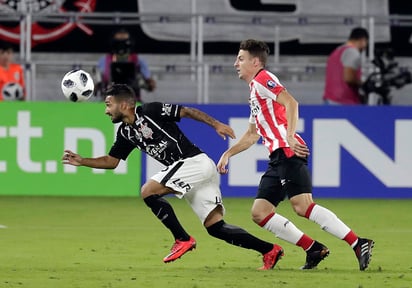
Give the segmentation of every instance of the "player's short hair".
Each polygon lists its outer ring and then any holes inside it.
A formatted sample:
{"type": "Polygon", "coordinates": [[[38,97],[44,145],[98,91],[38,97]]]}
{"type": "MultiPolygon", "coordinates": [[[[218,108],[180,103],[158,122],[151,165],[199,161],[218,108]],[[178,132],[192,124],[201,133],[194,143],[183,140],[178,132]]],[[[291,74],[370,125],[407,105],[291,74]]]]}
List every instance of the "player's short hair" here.
{"type": "Polygon", "coordinates": [[[134,47],[134,40],[131,34],[128,30],[124,28],[121,28],[113,32],[111,37],[110,44],[111,53],[116,54],[126,54],[131,53],[134,47]],[[123,34],[127,35],[128,36],[124,39],[118,39],[117,36],[123,34]]]}
{"type": "Polygon", "coordinates": [[[369,39],[369,35],[367,30],[365,28],[359,27],[355,27],[357,28],[352,29],[350,34],[349,36],[349,40],[357,40],[364,39],[368,40],[369,39]]]}
{"type": "Polygon", "coordinates": [[[129,86],[125,84],[115,84],[113,83],[106,89],[104,93],[105,97],[110,96],[114,97],[117,103],[118,102],[124,101],[131,105],[135,106],[136,104],[136,98],[134,90],[129,86]]]}
{"type": "Polygon", "coordinates": [[[113,38],[118,34],[128,34],[129,37],[131,37],[131,34],[130,33],[126,28],[122,27],[116,30],[112,33],[112,38],[113,38]]]}
{"type": "Polygon", "coordinates": [[[240,44],[240,50],[244,50],[249,52],[253,57],[255,57],[259,58],[264,67],[266,65],[267,59],[270,52],[270,50],[268,46],[265,42],[253,39],[246,39],[248,40],[243,40],[240,44]]]}

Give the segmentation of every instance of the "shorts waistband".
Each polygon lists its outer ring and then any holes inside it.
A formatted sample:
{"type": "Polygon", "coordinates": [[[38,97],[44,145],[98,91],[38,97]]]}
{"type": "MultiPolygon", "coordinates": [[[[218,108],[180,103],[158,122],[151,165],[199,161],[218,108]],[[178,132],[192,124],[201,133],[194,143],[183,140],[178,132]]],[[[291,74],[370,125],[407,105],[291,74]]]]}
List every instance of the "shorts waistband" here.
{"type": "Polygon", "coordinates": [[[271,161],[278,161],[282,160],[287,159],[287,158],[282,148],[279,148],[277,149],[271,153],[269,157],[271,161]]]}

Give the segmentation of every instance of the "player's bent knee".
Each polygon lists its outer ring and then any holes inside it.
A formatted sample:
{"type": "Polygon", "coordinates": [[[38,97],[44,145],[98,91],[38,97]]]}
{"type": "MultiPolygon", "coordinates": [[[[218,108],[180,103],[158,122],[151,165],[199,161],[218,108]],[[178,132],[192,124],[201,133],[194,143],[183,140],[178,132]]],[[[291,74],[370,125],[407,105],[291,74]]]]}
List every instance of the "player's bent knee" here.
{"type": "Polygon", "coordinates": [[[206,218],[204,222],[204,226],[207,228],[214,225],[216,223],[223,220],[223,207],[219,205],[213,210],[212,210],[206,218]]]}
{"type": "Polygon", "coordinates": [[[252,219],[255,223],[259,225],[266,217],[272,213],[274,213],[276,208],[272,203],[265,199],[255,199],[254,203],[252,207],[251,212],[252,219]]]}
{"type": "Polygon", "coordinates": [[[140,190],[140,194],[143,199],[147,198],[148,196],[153,195],[149,192],[149,188],[148,190],[146,185],[143,185],[140,190]]]}
{"type": "Polygon", "coordinates": [[[273,213],[274,213],[274,209],[271,207],[253,207],[251,213],[252,219],[255,223],[259,225],[267,216],[273,213]]]}
{"type": "Polygon", "coordinates": [[[144,199],[149,196],[152,195],[158,195],[162,196],[168,194],[173,193],[173,190],[169,188],[164,186],[161,184],[154,181],[149,181],[142,186],[141,189],[140,193],[142,198],[144,199]]]}
{"type": "Polygon", "coordinates": [[[153,189],[153,188],[146,184],[144,184],[141,188],[141,193],[140,193],[142,198],[144,199],[152,195],[159,195],[162,193],[160,193],[161,191],[153,189]]]}
{"type": "Polygon", "coordinates": [[[297,215],[302,216],[300,217],[304,217],[307,209],[308,208],[301,205],[293,205],[293,209],[297,215]]]}
{"type": "Polygon", "coordinates": [[[265,214],[260,211],[255,211],[253,209],[251,214],[253,222],[255,222],[257,224],[261,223],[265,217],[268,215],[263,215],[265,214]]]}

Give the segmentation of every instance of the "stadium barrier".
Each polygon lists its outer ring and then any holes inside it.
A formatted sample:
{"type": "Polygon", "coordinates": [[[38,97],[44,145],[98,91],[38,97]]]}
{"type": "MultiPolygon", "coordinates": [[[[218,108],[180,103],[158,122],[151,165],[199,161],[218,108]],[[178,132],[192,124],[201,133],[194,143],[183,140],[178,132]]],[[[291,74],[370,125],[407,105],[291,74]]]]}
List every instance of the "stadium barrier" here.
{"type": "MultiPolygon", "coordinates": [[[[126,162],[122,162],[116,170],[109,171],[62,165],[60,160],[65,148],[74,150],[85,156],[99,156],[108,152],[115,136],[115,128],[104,113],[104,103],[31,102],[3,102],[0,106],[0,195],[36,195],[133,196],[138,194],[140,184],[158,170],[159,165],[136,150],[126,162]]],[[[412,152],[409,148],[412,137],[412,108],[391,106],[363,107],[301,106],[298,131],[309,145],[311,152],[309,163],[313,177],[314,193],[316,197],[357,198],[412,198],[412,152]]],[[[259,143],[246,151],[231,158],[229,165],[229,174],[221,177],[222,191],[225,197],[253,197],[261,175],[266,168],[268,156],[267,149],[259,143]]],[[[213,129],[189,119],[182,119],[179,125],[194,142],[217,162],[222,152],[237,140],[222,140],[213,129]]],[[[196,105],[196,107],[231,125],[239,138],[247,128],[249,110],[247,105],[196,105]]]]}
{"type": "MultiPolygon", "coordinates": [[[[351,198],[412,198],[412,152],[409,148],[412,137],[412,107],[364,106],[341,107],[329,106],[300,106],[299,134],[305,139],[311,151],[309,165],[311,169],[315,196],[320,197],[351,198]]],[[[260,142],[249,149],[231,158],[229,165],[229,174],[221,177],[221,186],[224,197],[254,197],[261,176],[266,168],[268,157],[267,149],[260,142]]],[[[187,132],[188,136],[213,158],[217,163],[222,152],[238,140],[228,140],[224,141],[216,134],[214,130],[194,121],[183,119],[181,125],[182,129],[187,132]]],[[[242,136],[248,125],[249,108],[245,105],[203,105],[197,107],[214,116],[223,122],[228,123],[235,131],[238,139],[242,136]]],[[[142,172],[146,172],[148,177],[157,171],[158,167],[154,162],[145,157],[142,172]]]]}
{"type": "Polygon", "coordinates": [[[88,103],[46,102],[1,102],[0,107],[0,179],[1,184],[0,195],[45,195],[58,196],[62,195],[79,196],[129,196],[138,195],[140,186],[141,165],[140,152],[136,151],[126,163],[122,161],[116,169],[110,171],[65,165],[60,162],[65,148],[79,153],[86,157],[94,157],[106,154],[112,143],[115,136],[115,130],[109,118],[104,115],[104,105],[100,103],[88,103]],[[135,165],[126,165],[130,161],[135,165]]]}

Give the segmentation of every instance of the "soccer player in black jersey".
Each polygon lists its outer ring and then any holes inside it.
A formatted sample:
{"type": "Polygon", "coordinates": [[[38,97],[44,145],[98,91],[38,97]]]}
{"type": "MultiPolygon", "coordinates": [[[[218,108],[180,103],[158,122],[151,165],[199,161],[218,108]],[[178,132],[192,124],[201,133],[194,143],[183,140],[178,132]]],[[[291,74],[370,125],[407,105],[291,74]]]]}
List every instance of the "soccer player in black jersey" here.
{"type": "Polygon", "coordinates": [[[171,205],[163,196],[169,194],[173,194],[179,198],[185,198],[199,218],[210,235],[237,246],[258,251],[263,254],[263,265],[259,270],[267,270],[272,269],[283,254],[283,249],[278,245],[261,240],[250,234],[242,228],[226,223],[223,219],[224,211],[219,183],[218,173],[214,162],[202,151],[185,136],[176,123],[182,118],[189,118],[211,125],[224,140],[227,136],[234,138],[234,132],[230,127],[222,123],[198,109],[177,105],[154,102],[144,104],[136,107],[134,93],[129,86],[121,84],[115,84],[105,92],[106,113],[111,119],[113,123],[121,123],[118,129],[116,139],[108,154],[97,158],[85,158],[69,150],[64,150],[63,163],[78,166],[85,166],[93,168],[110,169],[116,168],[121,158],[125,160],[132,151],[136,148],[146,153],[167,167],[153,176],[150,180],[141,187],[141,195],[144,201],[154,214],[173,234],[175,241],[170,253],[162,260],[166,263],[175,260],[196,247],[196,240],[187,233],[178,220],[171,205]]]}

